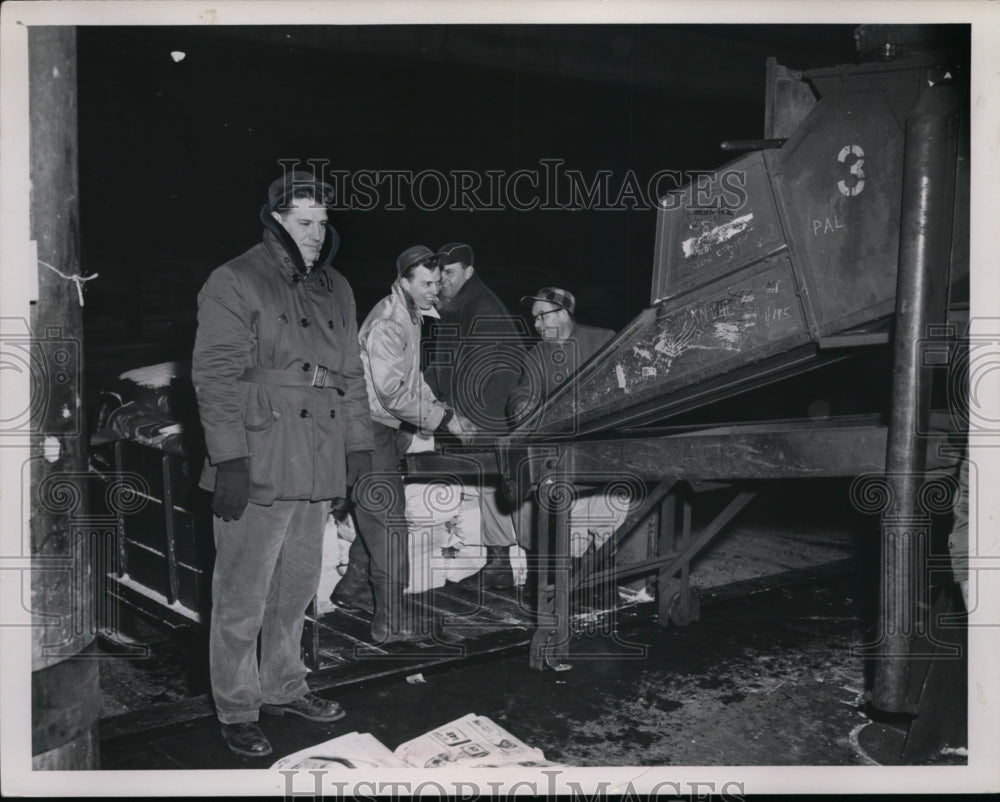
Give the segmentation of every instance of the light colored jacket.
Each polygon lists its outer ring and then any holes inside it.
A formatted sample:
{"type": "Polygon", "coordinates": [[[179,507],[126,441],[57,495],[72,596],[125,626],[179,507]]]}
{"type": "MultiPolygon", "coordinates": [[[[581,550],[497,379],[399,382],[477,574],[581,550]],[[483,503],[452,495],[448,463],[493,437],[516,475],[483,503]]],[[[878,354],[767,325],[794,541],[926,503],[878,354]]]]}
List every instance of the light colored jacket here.
{"type": "Polygon", "coordinates": [[[358,336],[372,420],[397,430],[403,422],[410,424],[425,432],[432,432],[439,426],[446,412],[446,406],[437,399],[420,371],[421,325],[420,312],[397,278],[392,286],[390,295],[382,299],[372,310],[363,323],[358,336]]]}

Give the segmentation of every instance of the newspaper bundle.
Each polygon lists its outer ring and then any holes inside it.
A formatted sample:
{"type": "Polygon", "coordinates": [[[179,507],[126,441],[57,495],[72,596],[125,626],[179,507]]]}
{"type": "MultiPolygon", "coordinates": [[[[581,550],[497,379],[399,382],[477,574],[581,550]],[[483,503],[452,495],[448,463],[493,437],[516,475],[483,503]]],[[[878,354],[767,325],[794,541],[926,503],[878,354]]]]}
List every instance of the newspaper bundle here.
{"type": "Polygon", "coordinates": [[[352,732],[286,756],[272,765],[274,769],[382,768],[500,767],[505,766],[539,767],[560,765],[546,760],[543,752],[522,742],[487,717],[472,713],[404,743],[392,752],[369,733],[352,732]]]}

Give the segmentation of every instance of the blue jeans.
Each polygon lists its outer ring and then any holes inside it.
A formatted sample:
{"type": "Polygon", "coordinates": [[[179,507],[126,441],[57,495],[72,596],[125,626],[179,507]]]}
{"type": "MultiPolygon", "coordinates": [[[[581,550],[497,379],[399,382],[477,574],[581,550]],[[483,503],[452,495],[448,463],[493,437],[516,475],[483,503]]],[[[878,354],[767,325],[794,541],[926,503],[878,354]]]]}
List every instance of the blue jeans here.
{"type": "Polygon", "coordinates": [[[216,555],[212,584],[212,607],[209,648],[211,680],[218,718],[224,724],[257,721],[261,703],[283,704],[307,692],[306,667],[301,658],[301,640],[305,613],[317,590],[322,566],[323,533],[330,507],[330,501],[277,500],[269,507],[250,502],[240,520],[227,522],[213,517],[216,555]],[[257,648],[258,634],[260,638],[260,661],[258,669],[257,648]]]}

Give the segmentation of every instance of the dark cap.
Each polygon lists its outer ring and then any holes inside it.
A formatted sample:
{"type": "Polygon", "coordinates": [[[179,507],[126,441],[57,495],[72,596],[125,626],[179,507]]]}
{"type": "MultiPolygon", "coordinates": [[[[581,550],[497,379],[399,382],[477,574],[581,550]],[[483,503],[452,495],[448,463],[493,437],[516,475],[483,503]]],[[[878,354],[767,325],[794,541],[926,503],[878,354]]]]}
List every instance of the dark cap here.
{"type": "Polygon", "coordinates": [[[285,172],[285,174],[272,182],[268,189],[268,209],[273,212],[290,203],[296,192],[300,190],[311,190],[313,197],[325,206],[332,202],[333,194],[333,187],[319,179],[314,173],[302,171],[285,172]]]}
{"type": "Polygon", "coordinates": [[[468,266],[474,266],[474,261],[473,250],[469,245],[462,243],[454,242],[441,246],[437,254],[441,257],[441,265],[460,262],[468,266]]]}
{"type": "Polygon", "coordinates": [[[416,266],[423,265],[431,271],[439,266],[439,255],[427,247],[422,245],[415,245],[405,250],[397,256],[396,265],[397,275],[401,276],[409,269],[416,266]]]}
{"type": "Polygon", "coordinates": [[[572,315],[575,310],[575,298],[573,294],[566,290],[553,287],[546,287],[539,290],[535,295],[522,297],[520,302],[523,305],[530,308],[533,303],[537,301],[547,302],[566,310],[572,315]]]}

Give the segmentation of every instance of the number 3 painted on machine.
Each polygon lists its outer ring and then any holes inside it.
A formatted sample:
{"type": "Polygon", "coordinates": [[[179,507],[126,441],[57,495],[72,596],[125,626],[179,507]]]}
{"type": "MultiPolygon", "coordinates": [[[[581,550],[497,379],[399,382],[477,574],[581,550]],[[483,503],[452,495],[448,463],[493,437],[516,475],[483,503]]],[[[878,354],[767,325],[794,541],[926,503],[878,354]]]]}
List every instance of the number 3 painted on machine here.
{"type": "Polygon", "coordinates": [[[852,155],[856,156],[856,160],[851,166],[849,170],[852,175],[856,177],[856,182],[853,187],[848,187],[844,180],[839,180],[837,185],[840,192],[845,196],[858,196],[862,191],[865,184],[865,175],[863,170],[864,158],[864,153],[861,147],[857,145],[844,146],[839,153],[838,158],[838,162],[845,163],[848,155],[852,155]]]}

